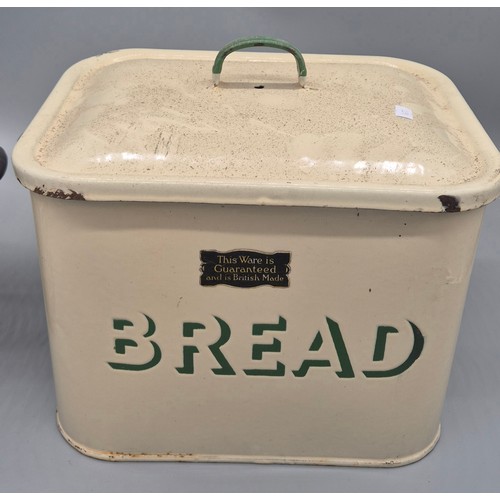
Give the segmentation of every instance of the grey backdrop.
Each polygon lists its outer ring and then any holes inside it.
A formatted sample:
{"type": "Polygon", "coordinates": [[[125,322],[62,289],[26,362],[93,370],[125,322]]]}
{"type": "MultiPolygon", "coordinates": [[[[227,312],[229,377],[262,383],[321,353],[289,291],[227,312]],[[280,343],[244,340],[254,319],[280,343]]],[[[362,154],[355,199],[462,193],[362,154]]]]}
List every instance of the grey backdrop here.
{"type": "MultiPolygon", "coordinates": [[[[11,167],[0,185],[0,491],[498,491],[500,487],[500,236],[500,202],[493,203],[486,212],[442,420],[442,437],[435,450],[419,463],[397,469],[364,469],[312,466],[152,463],[106,463],[82,456],[68,445],[57,432],[54,418],[55,402],[34,231],[28,193],[17,183],[11,167]]],[[[498,94],[500,79],[500,10],[492,9],[167,9],[5,9],[0,9],[0,143],[8,153],[64,70],[80,59],[114,49],[136,47],[217,50],[235,37],[262,34],[288,39],[306,53],[368,54],[392,56],[418,61],[441,70],[455,82],[498,147],[500,143],[500,100],[498,94]]]]}

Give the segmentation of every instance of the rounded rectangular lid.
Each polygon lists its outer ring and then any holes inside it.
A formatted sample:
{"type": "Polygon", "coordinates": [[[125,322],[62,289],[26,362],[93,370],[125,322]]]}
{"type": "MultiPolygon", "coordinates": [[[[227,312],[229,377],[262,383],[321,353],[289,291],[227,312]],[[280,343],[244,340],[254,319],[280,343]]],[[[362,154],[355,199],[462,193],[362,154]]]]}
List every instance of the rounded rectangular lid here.
{"type": "Polygon", "coordinates": [[[217,87],[212,82],[212,67],[216,52],[133,49],[99,55],[76,64],[65,73],[16,146],[12,159],[20,182],[37,193],[64,199],[193,202],[202,203],[346,207],[436,212],[474,209],[493,200],[500,192],[500,154],[452,82],[440,72],[419,64],[392,58],[360,56],[304,55],[308,75],[304,88],[297,83],[297,67],[291,54],[243,52],[233,53],[226,59],[217,87]]]}

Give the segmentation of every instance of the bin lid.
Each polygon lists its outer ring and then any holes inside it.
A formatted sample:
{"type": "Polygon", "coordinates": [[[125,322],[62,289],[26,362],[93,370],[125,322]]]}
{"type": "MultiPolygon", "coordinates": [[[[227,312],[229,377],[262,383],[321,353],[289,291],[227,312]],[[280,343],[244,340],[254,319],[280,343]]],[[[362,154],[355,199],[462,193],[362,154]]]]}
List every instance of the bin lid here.
{"type": "Polygon", "coordinates": [[[440,72],[415,62],[385,57],[300,54],[293,46],[281,41],[257,43],[271,39],[253,38],[253,43],[232,42],[220,52],[135,49],[117,51],[83,60],[67,70],[19,141],[13,153],[13,163],[20,182],[34,192],[55,198],[104,201],[152,201],[235,204],[342,207],[433,212],[470,210],[496,199],[500,190],[500,154],[452,82],[440,72]],[[231,51],[251,45],[272,45],[292,53],[238,52],[223,61],[231,51]]]}

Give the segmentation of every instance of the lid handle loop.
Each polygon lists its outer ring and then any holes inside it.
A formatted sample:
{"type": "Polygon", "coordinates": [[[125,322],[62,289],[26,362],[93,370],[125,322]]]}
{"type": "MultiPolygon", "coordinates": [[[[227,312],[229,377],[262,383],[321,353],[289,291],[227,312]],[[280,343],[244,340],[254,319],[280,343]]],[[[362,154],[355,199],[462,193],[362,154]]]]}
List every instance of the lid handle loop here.
{"type": "Polygon", "coordinates": [[[268,37],[257,36],[251,37],[241,38],[234,40],[223,47],[216,56],[212,70],[213,85],[218,86],[220,82],[220,75],[222,70],[222,66],[225,59],[229,54],[235,51],[250,47],[264,46],[284,50],[291,53],[295,58],[297,64],[298,78],[299,83],[303,88],[305,85],[307,71],[304,59],[299,50],[287,41],[268,37]]]}

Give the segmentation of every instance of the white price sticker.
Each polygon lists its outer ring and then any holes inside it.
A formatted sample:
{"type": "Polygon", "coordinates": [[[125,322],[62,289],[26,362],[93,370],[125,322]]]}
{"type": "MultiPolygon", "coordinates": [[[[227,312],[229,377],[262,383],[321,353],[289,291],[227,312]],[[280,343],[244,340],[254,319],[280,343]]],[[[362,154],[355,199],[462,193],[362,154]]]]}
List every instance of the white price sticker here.
{"type": "Polygon", "coordinates": [[[395,107],[395,114],[396,116],[408,119],[413,120],[413,113],[411,109],[403,106],[397,105],[395,107]]]}

